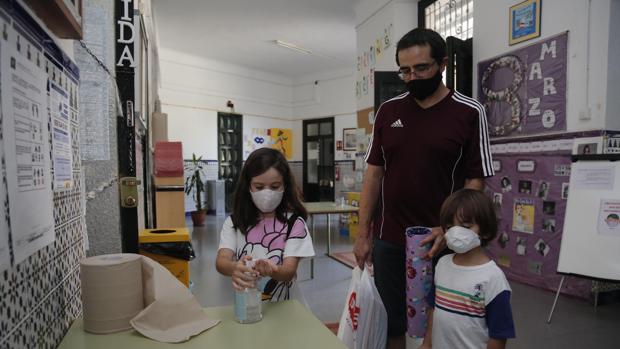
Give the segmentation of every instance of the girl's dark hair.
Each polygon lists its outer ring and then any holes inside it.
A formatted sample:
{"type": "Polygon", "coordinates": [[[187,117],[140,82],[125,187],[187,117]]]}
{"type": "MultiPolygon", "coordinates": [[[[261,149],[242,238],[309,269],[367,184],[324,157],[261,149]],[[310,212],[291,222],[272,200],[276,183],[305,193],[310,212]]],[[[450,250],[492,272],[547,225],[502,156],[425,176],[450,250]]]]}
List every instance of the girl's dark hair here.
{"type": "Polygon", "coordinates": [[[259,219],[260,210],[255,205],[252,199],[250,192],[251,179],[264,173],[271,168],[276,169],[281,175],[283,180],[284,192],[283,197],[281,202],[275,211],[275,215],[278,220],[284,224],[287,220],[287,213],[291,212],[306,220],[307,218],[307,212],[302,203],[301,194],[293,176],[287,161],[279,151],[269,148],[260,148],[251,153],[248,157],[241,171],[239,179],[233,197],[233,211],[231,216],[234,228],[240,230],[244,235],[252,227],[256,225],[259,219]]]}
{"type": "Polygon", "coordinates": [[[455,217],[462,223],[477,224],[480,229],[479,236],[481,241],[481,245],[485,246],[496,237],[498,228],[497,225],[497,220],[494,207],[490,198],[480,191],[472,189],[461,189],[448,197],[444,202],[441,208],[440,215],[440,224],[445,231],[452,226],[455,217]]]}
{"type": "Polygon", "coordinates": [[[415,46],[422,46],[429,45],[431,49],[431,57],[440,65],[446,56],[447,48],[445,40],[436,32],[430,29],[424,28],[415,28],[404,35],[397,43],[396,56],[396,61],[397,65],[400,65],[398,55],[399,51],[415,46]]]}

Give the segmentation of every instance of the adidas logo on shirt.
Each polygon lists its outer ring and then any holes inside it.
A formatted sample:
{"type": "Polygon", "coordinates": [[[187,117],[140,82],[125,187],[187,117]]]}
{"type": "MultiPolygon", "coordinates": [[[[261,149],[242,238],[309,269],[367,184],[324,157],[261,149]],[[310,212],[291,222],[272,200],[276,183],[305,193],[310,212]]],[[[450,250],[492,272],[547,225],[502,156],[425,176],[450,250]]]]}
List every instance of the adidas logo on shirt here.
{"type": "Polygon", "coordinates": [[[400,128],[404,127],[404,126],[400,119],[397,120],[391,124],[391,127],[394,128],[400,127],[400,128]]]}

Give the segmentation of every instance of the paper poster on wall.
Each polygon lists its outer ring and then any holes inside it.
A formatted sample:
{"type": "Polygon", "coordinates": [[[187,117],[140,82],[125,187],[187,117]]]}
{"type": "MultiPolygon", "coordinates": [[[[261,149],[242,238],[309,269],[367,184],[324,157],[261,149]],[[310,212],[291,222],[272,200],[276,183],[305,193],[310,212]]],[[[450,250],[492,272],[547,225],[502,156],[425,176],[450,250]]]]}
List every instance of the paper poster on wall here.
{"type": "Polygon", "coordinates": [[[567,46],[568,32],[545,39],[533,44],[478,63],[478,92],[479,99],[486,109],[489,126],[489,135],[494,136],[512,136],[566,130],[566,87],[567,65],[567,46]]]}
{"type": "Polygon", "coordinates": [[[250,153],[257,149],[268,146],[268,137],[266,129],[253,128],[249,134],[244,134],[244,159],[248,157],[250,153]]]}
{"type": "Polygon", "coordinates": [[[581,167],[574,171],[574,177],[573,188],[577,190],[613,190],[615,179],[615,167],[612,165],[605,165],[607,166],[585,167],[581,167]]]}
{"type": "MultiPolygon", "coordinates": [[[[0,271],[7,270],[10,266],[9,235],[9,229],[7,219],[5,212],[6,212],[5,202],[7,193],[6,192],[6,185],[0,181],[0,260],[0,271]]],[[[8,54],[4,54],[7,48],[4,41],[0,40],[0,60],[8,59],[8,54]]],[[[0,124],[0,157],[4,152],[4,144],[2,135],[3,131],[2,125],[0,124]]],[[[6,24],[0,17],[0,27],[4,27],[6,24]]],[[[0,174],[3,178],[5,176],[4,172],[0,167],[0,174]]],[[[0,77],[0,87],[2,87],[2,80],[0,77]]],[[[0,70],[0,76],[4,73],[0,70]]],[[[0,95],[0,103],[2,99],[0,95]]],[[[0,122],[1,123],[1,117],[0,122]]]]}
{"type": "Polygon", "coordinates": [[[293,150],[292,129],[271,128],[267,131],[271,138],[271,148],[281,151],[287,160],[292,160],[293,156],[293,150]]]}
{"type": "Polygon", "coordinates": [[[66,90],[52,81],[50,81],[50,103],[49,107],[52,118],[52,133],[53,157],[54,179],[54,190],[58,190],[67,189],[72,187],[72,164],[71,131],[69,116],[69,97],[66,90]]]}
{"type": "Polygon", "coordinates": [[[513,219],[512,230],[525,233],[533,234],[534,230],[534,226],[535,210],[533,200],[527,199],[515,199],[513,207],[513,219]]]}
{"type": "MultiPolygon", "coordinates": [[[[2,80],[2,107],[6,174],[9,200],[12,243],[15,263],[18,264],[41,248],[54,241],[54,225],[48,124],[47,103],[47,75],[45,71],[29,61],[23,53],[27,39],[11,29],[8,50],[3,50],[3,56],[0,63],[0,73],[2,80]]],[[[33,49],[37,46],[32,44],[33,49]]]]}
{"type": "Polygon", "coordinates": [[[615,237],[620,237],[620,200],[602,199],[600,205],[598,221],[598,233],[602,235],[614,236],[615,237]]]}

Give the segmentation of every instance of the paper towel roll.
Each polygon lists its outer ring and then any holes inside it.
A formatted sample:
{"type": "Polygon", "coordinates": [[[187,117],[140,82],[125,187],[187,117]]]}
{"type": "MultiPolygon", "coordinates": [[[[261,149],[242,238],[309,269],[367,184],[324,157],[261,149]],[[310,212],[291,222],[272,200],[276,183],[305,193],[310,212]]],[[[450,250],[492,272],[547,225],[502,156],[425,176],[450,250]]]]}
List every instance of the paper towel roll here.
{"type": "Polygon", "coordinates": [[[130,320],[138,314],[144,308],[143,295],[141,255],[136,254],[111,254],[84,258],[80,263],[84,328],[88,332],[104,334],[131,329],[130,320]]]}
{"type": "Polygon", "coordinates": [[[433,274],[432,261],[420,258],[430,250],[430,244],[419,246],[420,242],[431,233],[431,229],[426,227],[410,227],[406,229],[406,270],[407,322],[407,334],[412,337],[425,337],[427,326],[427,312],[430,308],[427,299],[432,288],[433,278],[433,274]]]}

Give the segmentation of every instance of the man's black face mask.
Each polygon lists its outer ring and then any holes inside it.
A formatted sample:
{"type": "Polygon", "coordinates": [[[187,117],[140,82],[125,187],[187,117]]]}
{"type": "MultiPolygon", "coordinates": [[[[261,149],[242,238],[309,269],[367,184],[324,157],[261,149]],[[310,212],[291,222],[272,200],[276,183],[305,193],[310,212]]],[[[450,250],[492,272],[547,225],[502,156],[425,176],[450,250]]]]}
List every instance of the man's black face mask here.
{"type": "Polygon", "coordinates": [[[431,95],[438,89],[439,85],[442,80],[442,74],[439,68],[437,72],[433,77],[426,79],[414,79],[406,83],[408,91],[418,100],[423,100],[427,98],[431,95]]]}

